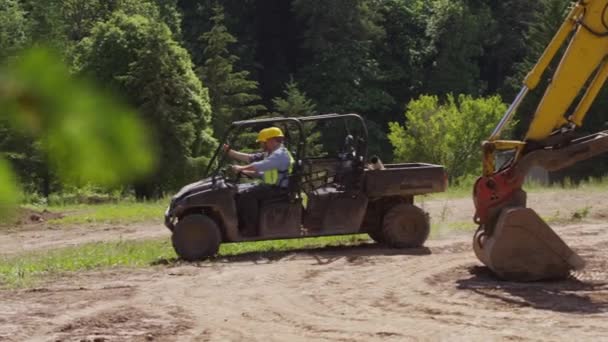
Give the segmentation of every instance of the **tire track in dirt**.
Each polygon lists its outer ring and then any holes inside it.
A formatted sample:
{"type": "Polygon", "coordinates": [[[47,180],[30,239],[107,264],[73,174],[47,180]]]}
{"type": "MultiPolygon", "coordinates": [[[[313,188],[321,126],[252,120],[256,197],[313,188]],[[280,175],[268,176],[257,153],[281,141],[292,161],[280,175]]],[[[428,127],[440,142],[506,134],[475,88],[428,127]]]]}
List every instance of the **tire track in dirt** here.
{"type": "Polygon", "coordinates": [[[572,236],[591,258],[589,270],[576,276],[581,280],[552,283],[519,284],[499,282],[480,268],[470,249],[470,236],[464,235],[428,242],[428,249],[398,252],[371,245],[286,254],[235,261],[230,259],[209,263],[163,266],[144,271],[118,271],[114,274],[92,273],[71,282],[86,288],[61,291],[51,290],[29,293],[21,292],[11,301],[6,300],[12,292],[0,293],[2,300],[15,312],[2,312],[15,325],[0,324],[0,335],[18,340],[35,340],[87,338],[91,336],[104,336],[114,340],[258,340],[262,341],[359,340],[364,341],[383,340],[452,339],[456,340],[519,339],[533,340],[556,339],[572,336],[587,340],[597,340],[608,334],[606,321],[608,304],[605,273],[607,234],[597,225],[580,225],[569,232],[570,226],[558,230],[569,241],[572,236]],[[51,306],[69,302],[71,306],[59,315],[51,306]],[[21,335],[11,335],[19,325],[24,329],[21,335]],[[130,285],[125,289],[115,287],[130,285]]]}
{"type": "MultiPolygon", "coordinates": [[[[514,287],[497,281],[488,275],[477,276],[470,273],[477,263],[469,249],[469,236],[456,241],[431,243],[430,255],[380,255],[356,255],[362,251],[352,250],[345,253],[348,257],[325,255],[302,256],[286,262],[280,261],[263,265],[231,265],[234,270],[224,274],[224,286],[215,293],[237,294],[232,303],[223,303],[219,316],[228,316],[227,320],[207,322],[207,331],[215,338],[238,338],[243,331],[272,339],[272,332],[281,332],[281,338],[306,340],[317,338],[332,340],[348,339],[367,340],[393,338],[397,340],[422,336],[430,338],[462,338],[462,329],[467,328],[467,338],[481,340],[491,336],[508,339],[533,339],[560,338],[571,335],[574,329],[579,336],[597,340],[608,333],[603,321],[606,317],[603,303],[585,302],[586,289],[571,286],[568,282],[555,284],[555,291],[546,292],[547,284],[534,285],[530,291],[525,289],[531,285],[516,284],[524,291],[518,300],[511,299],[514,287]],[[560,291],[571,292],[578,304],[593,307],[580,310],[567,311],[559,307],[542,307],[541,302],[562,301],[560,291]],[[582,323],[572,317],[593,309],[595,305],[599,309],[582,323]],[[233,314],[241,312],[237,329],[232,322],[233,314]],[[245,268],[252,268],[250,276],[242,276],[245,268]],[[245,310],[242,305],[243,301],[249,305],[245,310]],[[417,327],[414,332],[409,327],[417,327]]],[[[594,288],[596,294],[606,289],[594,288]]]]}
{"type": "Polygon", "coordinates": [[[125,286],[111,287],[87,288],[80,287],[48,289],[44,288],[18,292],[9,298],[2,298],[2,309],[0,309],[0,316],[9,317],[9,321],[13,322],[12,326],[4,326],[0,334],[0,339],[19,341],[25,340],[38,341],[48,341],[50,334],[59,327],[65,326],[75,317],[87,316],[113,307],[128,300],[134,294],[134,288],[130,286],[125,286]],[[103,301],[99,301],[100,296],[107,299],[103,301]],[[25,334],[26,338],[20,335],[25,334]]]}
{"type": "Polygon", "coordinates": [[[60,248],[95,242],[102,242],[126,240],[137,240],[169,237],[170,233],[168,229],[160,224],[150,223],[137,223],[139,224],[117,225],[113,225],[107,224],[63,227],[59,228],[51,225],[40,225],[10,231],[0,232],[0,255],[9,255],[32,251],[36,251],[60,248]]]}

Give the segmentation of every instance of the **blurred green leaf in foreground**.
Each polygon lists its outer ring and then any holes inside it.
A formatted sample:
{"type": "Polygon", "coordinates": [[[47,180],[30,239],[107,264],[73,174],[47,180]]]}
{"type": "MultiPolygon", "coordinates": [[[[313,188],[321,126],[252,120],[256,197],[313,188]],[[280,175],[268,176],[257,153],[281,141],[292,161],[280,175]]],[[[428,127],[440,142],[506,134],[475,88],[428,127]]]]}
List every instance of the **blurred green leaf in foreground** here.
{"type": "MultiPolygon", "coordinates": [[[[13,127],[39,140],[50,163],[61,179],[67,183],[77,183],[90,182],[102,185],[110,185],[134,180],[143,175],[152,168],[154,162],[145,128],[134,113],[103,92],[84,81],[71,76],[68,69],[57,56],[44,49],[35,48],[27,51],[17,60],[4,67],[0,72],[0,116],[4,116],[13,127]]],[[[17,188],[7,163],[0,158],[0,207],[6,207],[17,202],[17,188]]]]}

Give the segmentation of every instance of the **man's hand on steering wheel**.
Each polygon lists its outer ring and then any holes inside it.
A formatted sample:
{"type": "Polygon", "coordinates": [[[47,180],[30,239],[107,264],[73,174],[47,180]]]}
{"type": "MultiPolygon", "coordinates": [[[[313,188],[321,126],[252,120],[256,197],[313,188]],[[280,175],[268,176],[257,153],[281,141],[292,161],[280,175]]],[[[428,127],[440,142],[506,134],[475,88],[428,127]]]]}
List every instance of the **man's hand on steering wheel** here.
{"type": "Polygon", "coordinates": [[[232,171],[236,174],[239,174],[244,168],[243,166],[239,165],[238,165],[234,164],[236,165],[231,165],[231,167],[232,171]]]}
{"type": "Polygon", "coordinates": [[[246,167],[238,165],[233,165],[231,166],[234,173],[239,177],[242,175],[248,178],[252,179],[254,178],[253,173],[252,171],[246,169],[246,167]]]}

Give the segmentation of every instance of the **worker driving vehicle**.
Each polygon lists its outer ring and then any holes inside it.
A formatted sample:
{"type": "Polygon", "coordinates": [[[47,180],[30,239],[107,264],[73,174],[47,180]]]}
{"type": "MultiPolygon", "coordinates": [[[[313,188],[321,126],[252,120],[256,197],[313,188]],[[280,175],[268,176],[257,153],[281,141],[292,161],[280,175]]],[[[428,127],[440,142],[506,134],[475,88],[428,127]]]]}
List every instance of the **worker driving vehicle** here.
{"type": "Polygon", "coordinates": [[[368,134],[365,120],[358,114],[325,114],[305,117],[279,117],[237,121],[232,123],[208,164],[203,178],[180,189],[172,198],[165,212],[165,225],[172,232],[171,239],[177,255],[184,260],[200,260],[217,254],[222,243],[305,237],[368,233],[375,241],[396,248],[414,248],[422,246],[428,237],[430,229],[429,215],[414,203],[414,197],[423,194],[446,191],[447,177],[443,166],[420,163],[387,164],[378,169],[366,169],[370,161],[367,157],[368,134]],[[263,148],[261,153],[245,153],[245,148],[255,148],[254,140],[263,148]],[[318,139],[314,144],[309,142],[312,135],[318,139]],[[256,131],[257,139],[250,138],[256,131]],[[244,165],[233,165],[235,160],[244,165]],[[233,150],[232,145],[240,147],[233,150]]]}
{"type": "Polygon", "coordinates": [[[250,154],[232,150],[228,144],[223,145],[224,152],[232,159],[247,163],[246,165],[232,165],[232,169],[236,174],[241,173],[251,178],[260,178],[263,182],[239,192],[237,199],[237,207],[239,215],[239,221],[244,228],[245,234],[254,232],[258,221],[259,205],[260,201],[273,198],[286,193],[290,174],[293,168],[294,159],[283,143],[285,137],[281,129],[277,127],[271,127],[260,130],[256,142],[261,144],[262,152],[250,154]]]}

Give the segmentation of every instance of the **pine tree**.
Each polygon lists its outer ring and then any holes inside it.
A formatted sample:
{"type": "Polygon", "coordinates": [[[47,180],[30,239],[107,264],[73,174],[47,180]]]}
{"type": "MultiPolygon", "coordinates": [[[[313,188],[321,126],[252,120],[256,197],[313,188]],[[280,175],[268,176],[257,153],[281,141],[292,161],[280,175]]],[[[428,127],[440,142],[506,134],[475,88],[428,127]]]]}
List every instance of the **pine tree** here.
{"type": "Polygon", "coordinates": [[[280,115],[287,116],[308,116],[316,114],[316,105],[308,98],[304,92],[300,91],[299,86],[292,78],[288,83],[285,84],[285,89],[283,93],[284,97],[276,97],[272,100],[275,111],[280,115]]]}
{"type": "MultiPolygon", "coordinates": [[[[276,97],[272,100],[275,111],[274,114],[287,117],[302,117],[314,115],[316,114],[316,105],[308,98],[304,92],[300,91],[298,84],[292,79],[286,85],[282,97],[276,97]]],[[[309,156],[318,156],[322,149],[322,146],[319,142],[321,138],[321,133],[316,130],[316,125],[313,123],[306,123],[304,126],[304,136],[306,140],[306,154],[309,156]]]]}
{"type": "Polygon", "coordinates": [[[205,60],[204,64],[199,70],[200,77],[209,91],[213,116],[212,122],[214,131],[217,137],[222,137],[231,122],[239,119],[250,118],[265,110],[265,106],[258,103],[260,96],[256,94],[258,86],[257,82],[248,79],[249,71],[236,71],[234,64],[239,59],[228,51],[229,45],[237,43],[236,38],[229,33],[224,23],[225,18],[223,7],[218,5],[213,8],[214,14],[212,18],[213,26],[210,31],[203,34],[201,38],[206,46],[204,52],[205,60]]]}

